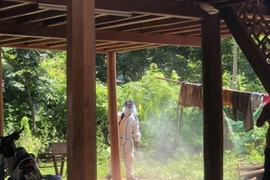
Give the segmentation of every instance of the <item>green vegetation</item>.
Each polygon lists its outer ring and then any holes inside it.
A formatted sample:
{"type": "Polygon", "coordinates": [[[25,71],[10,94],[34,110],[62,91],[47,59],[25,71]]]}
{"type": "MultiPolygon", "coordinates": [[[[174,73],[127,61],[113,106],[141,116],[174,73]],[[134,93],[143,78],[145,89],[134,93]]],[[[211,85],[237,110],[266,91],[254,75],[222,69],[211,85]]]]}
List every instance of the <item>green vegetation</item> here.
{"type": "MultiPolygon", "coordinates": [[[[187,81],[197,83],[202,83],[201,50],[197,48],[169,47],[154,48],[117,54],[117,78],[124,82],[117,85],[118,106],[120,111],[125,100],[130,99],[135,100],[138,109],[142,138],[141,149],[135,152],[135,175],[139,177],[160,180],[203,180],[203,118],[202,111],[195,107],[183,108],[182,128],[178,128],[177,111],[177,105],[180,86],[181,85],[156,78],[157,76],[172,79],[178,81],[187,81]],[[181,138],[176,138],[179,133],[181,138]]],[[[22,126],[26,128],[18,145],[22,145],[29,151],[36,155],[39,150],[43,151],[50,141],[66,141],[66,56],[64,52],[34,51],[15,49],[2,49],[3,67],[4,106],[5,128],[5,135],[10,133],[22,126]]],[[[109,152],[108,133],[108,124],[106,70],[105,55],[96,55],[97,64],[96,98],[97,110],[97,147],[98,157],[97,161],[98,177],[103,179],[107,173],[109,152]]],[[[241,149],[241,153],[232,150],[224,152],[224,180],[238,180],[237,172],[233,170],[237,165],[237,158],[245,158],[247,164],[261,164],[263,159],[264,139],[266,127],[261,129],[256,128],[248,134],[241,129],[233,129],[233,136],[240,139],[238,145],[241,149]]],[[[243,91],[266,92],[243,55],[239,52],[238,62],[237,89],[243,91]]],[[[232,88],[232,59],[233,39],[222,39],[223,87],[232,88]]],[[[54,174],[54,168],[40,170],[45,174],[54,174]]],[[[227,115],[231,117],[231,109],[223,108],[227,115]]],[[[124,178],[124,168],[122,170],[124,178]]]]}

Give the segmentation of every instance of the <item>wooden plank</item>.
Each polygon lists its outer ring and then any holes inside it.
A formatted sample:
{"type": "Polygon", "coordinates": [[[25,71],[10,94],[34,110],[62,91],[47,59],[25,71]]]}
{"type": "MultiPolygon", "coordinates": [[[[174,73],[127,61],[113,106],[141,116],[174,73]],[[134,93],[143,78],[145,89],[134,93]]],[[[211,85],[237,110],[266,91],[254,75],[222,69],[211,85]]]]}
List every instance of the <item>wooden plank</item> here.
{"type": "MultiPolygon", "coordinates": [[[[195,24],[197,25],[193,25],[179,28],[175,28],[174,30],[168,29],[168,31],[165,31],[164,34],[168,34],[171,35],[184,33],[186,34],[190,34],[190,32],[199,31],[200,33],[201,29],[201,25],[199,24],[195,24]]],[[[221,23],[220,27],[223,28],[225,27],[227,30],[227,27],[225,23],[221,23]]]]}
{"type": "Polygon", "coordinates": [[[48,50],[55,50],[66,51],[66,47],[65,46],[63,47],[57,47],[51,48],[46,45],[36,45],[35,47],[31,46],[27,46],[27,44],[23,43],[21,44],[5,45],[4,47],[10,48],[14,48],[27,49],[33,49],[48,50]]]}
{"type": "MultiPolygon", "coordinates": [[[[168,2],[161,0],[139,0],[133,1],[135,0],[116,0],[112,1],[104,0],[96,0],[96,4],[95,8],[102,9],[106,9],[123,11],[142,12],[150,13],[152,14],[175,15],[175,17],[185,18],[190,19],[201,19],[201,18],[205,13],[201,8],[197,6],[193,6],[191,3],[179,2],[168,2]]],[[[67,0],[17,0],[13,0],[11,1],[22,2],[43,3],[49,4],[62,5],[66,5],[67,0]]]]}
{"type": "Polygon", "coordinates": [[[54,11],[47,11],[37,14],[35,14],[20,18],[20,19],[16,21],[16,23],[21,24],[28,24],[40,22],[42,21],[51,19],[56,18],[62,17],[66,16],[66,13],[61,11],[62,12],[54,11]]]}
{"type": "Polygon", "coordinates": [[[10,10],[8,9],[10,9],[19,7],[27,5],[29,3],[18,3],[14,2],[0,1],[0,11],[10,10]]]}
{"type": "Polygon", "coordinates": [[[60,175],[62,176],[64,164],[67,154],[67,144],[64,142],[60,142],[56,143],[50,143],[50,146],[52,150],[53,154],[53,161],[56,174],[56,175],[60,175]],[[57,164],[60,160],[61,165],[60,166],[60,173],[58,169],[58,164],[57,164]]]}
{"type": "Polygon", "coordinates": [[[50,144],[50,145],[52,149],[53,154],[56,155],[62,155],[66,156],[67,154],[67,146],[66,142],[53,142],[51,143],[50,144]]]}
{"type": "Polygon", "coordinates": [[[270,79],[268,78],[270,75],[270,70],[269,66],[263,58],[259,51],[254,47],[256,47],[251,38],[246,32],[242,25],[240,23],[232,8],[228,7],[224,8],[220,10],[222,18],[224,19],[233,36],[244,54],[249,62],[254,71],[262,83],[267,92],[270,93],[270,79]]]}
{"type": "Polygon", "coordinates": [[[40,39],[25,37],[26,38],[17,39],[8,41],[2,42],[0,44],[2,47],[7,46],[11,46],[17,44],[25,43],[29,42],[33,42],[40,41],[40,39]]]}
{"type": "Polygon", "coordinates": [[[179,23],[179,24],[184,21],[187,21],[179,18],[171,18],[169,19],[161,20],[149,22],[137,24],[126,26],[128,27],[124,27],[118,28],[118,30],[124,32],[133,31],[137,30],[142,31],[146,29],[162,27],[164,28],[164,27],[179,23]]]}
{"type": "Polygon", "coordinates": [[[220,20],[219,13],[215,15],[211,15],[205,16],[202,22],[202,51],[203,81],[203,102],[204,124],[204,138],[203,136],[204,144],[204,179],[211,180],[223,180],[223,133],[222,92],[222,76],[221,63],[220,24],[220,20]]]}
{"type": "Polygon", "coordinates": [[[186,20],[188,21],[184,21],[180,23],[178,23],[171,25],[167,26],[164,30],[164,27],[148,29],[149,30],[142,31],[145,33],[161,33],[166,32],[170,30],[173,30],[186,27],[191,26],[197,25],[200,26],[200,22],[201,23],[199,19],[199,21],[197,20],[186,20]]]}
{"type": "Polygon", "coordinates": [[[118,128],[117,115],[118,117],[117,106],[117,101],[116,96],[117,98],[116,87],[116,53],[114,52],[109,52],[111,53],[107,53],[107,74],[108,94],[108,104],[109,124],[110,139],[111,155],[111,163],[113,178],[115,180],[121,180],[121,169],[120,156],[119,151],[120,153],[119,147],[118,128]]]}
{"type": "MultiPolygon", "coordinates": [[[[104,40],[115,41],[130,42],[153,43],[159,44],[176,45],[191,46],[200,47],[200,38],[198,37],[189,38],[182,36],[167,35],[151,34],[141,33],[127,32],[105,31],[96,31],[96,40],[104,40]]],[[[37,37],[41,38],[52,39],[66,39],[66,30],[65,26],[49,28],[50,27],[42,27],[30,25],[22,25],[2,24],[0,22],[0,34],[6,35],[19,36],[37,37]]]]}
{"type": "Polygon", "coordinates": [[[12,9],[8,11],[0,11],[0,20],[2,21],[15,18],[21,17],[37,13],[45,11],[46,10],[40,10],[36,4],[30,4],[28,5],[27,5],[17,8],[12,9]]]}
{"type": "Polygon", "coordinates": [[[52,4],[59,5],[67,5],[67,1],[69,0],[7,0],[5,1],[18,2],[25,2],[40,3],[52,4]]]}
{"type": "Polygon", "coordinates": [[[149,16],[148,14],[145,14],[141,15],[134,15],[130,17],[121,17],[115,16],[117,17],[112,16],[106,17],[99,19],[96,20],[96,27],[99,26],[115,23],[118,23],[128,21],[134,21],[138,19],[144,18],[149,16]]]}
{"type": "Polygon", "coordinates": [[[14,40],[22,38],[23,37],[16,37],[18,36],[13,37],[7,36],[0,36],[0,44],[2,42],[14,40]]]}
{"type": "Polygon", "coordinates": [[[140,44],[138,43],[121,43],[117,42],[115,43],[110,43],[106,45],[99,46],[97,47],[96,45],[96,49],[104,49],[107,50],[105,49],[117,48],[126,47],[130,45],[136,44],[140,44]]]}
{"type": "Polygon", "coordinates": [[[48,43],[47,46],[53,48],[66,46],[67,43],[65,42],[53,42],[55,43],[51,42],[53,43],[48,43]]]}
{"type": "Polygon", "coordinates": [[[166,19],[168,19],[168,17],[167,17],[161,16],[163,17],[149,17],[142,19],[134,21],[136,20],[133,20],[128,22],[122,23],[118,23],[110,25],[105,25],[101,27],[97,26],[96,29],[97,30],[102,30],[106,29],[117,28],[121,27],[126,26],[137,24],[145,23],[146,22],[150,22],[166,19]]]}
{"type": "Polygon", "coordinates": [[[0,34],[5,35],[19,36],[38,37],[49,39],[61,39],[66,38],[66,27],[57,27],[53,28],[37,26],[30,25],[26,25],[12,24],[0,23],[0,34]]]}
{"type": "Polygon", "coordinates": [[[241,177],[248,177],[256,175],[263,174],[264,173],[264,169],[258,169],[260,170],[256,170],[243,173],[240,174],[241,177]]]}
{"type": "Polygon", "coordinates": [[[67,108],[67,142],[68,148],[67,167],[68,171],[67,176],[67,180],[82,180],[97,179],[97,171],[96,132],[96,85],[95,38],[95,0],[68,0],[67,15],[68,22],[67,29],[67,108]]]}
{"type": "Polygon", "coordinates": [[[129,47],[128,49],[121,49],[116,52],[124,52],[136,50],[143,49],[151,48],[164,46],[162,45],[150,45],[152,46],[144,45],[146,46],[131,47],[133,48],[129,47]]]}
{"type": "Polygon", "coordinates": [[[133,50],[144,49],[146,48],[158,46],[155,44],[135,44],[133,45],[128,45],[121,47],[115,47],[115,48],[113,47],[108,49],[104,49],[109,52],[111,52],[109,51],[116,52],[128,51],[133,50]]]}
{"type": "Polygon", "coordinates": [[[32,46],[45,45],[51,43],[66,42],[65,40],[58,40],[44,39],[40,39],[39,41],[33,42],[27,42],[26,45],[30,47],[32,46]]]}
{"type": "MultiPolygon", "coordinates": [[[[214,6],[217,8],[222,8],[230,6],[233,6],[241,4],[245,2],[247,2],[247,0],[231,0],[227,0],[227,1],[219,3],[218,3],[214,6]]],[[[258,1],[256,0],[248,0],[249,1],[258,1]]]]}
{"type": "Polygon", "coordinates": [[[127,32],[106,31],[105,31],[96,31],[96,36],[98,40],[120,41],[125,42],[129,42],[148,43],[172,45],[187,46],[201,47],[201,39],[198,37],[189,37],[172,35],[168,35],[150,34],[141,33],[127,32]]]}

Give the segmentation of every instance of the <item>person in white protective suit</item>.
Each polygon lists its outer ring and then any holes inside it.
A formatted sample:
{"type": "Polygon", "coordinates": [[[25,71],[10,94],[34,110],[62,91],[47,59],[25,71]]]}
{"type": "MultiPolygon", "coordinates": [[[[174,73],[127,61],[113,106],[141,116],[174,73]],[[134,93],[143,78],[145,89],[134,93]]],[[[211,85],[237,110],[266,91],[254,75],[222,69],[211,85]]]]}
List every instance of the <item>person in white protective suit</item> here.
{"type": "MultiPolygon", "coordinates": [[[[118,118],[118,128],[119,144],[120,144],[119,148],[121,159],[123,160],[126,170],[126,179],[129,180],[136,180],[136,179],[133,175],[133,167],[134,155],[133,150],[134,152],[134,145],[137,150],[139,148],[139,144],[141,136],[141,134],[139,128],[139,123],[138,119],[136,115],[137,114],[137,110],[134,102],[130,100],[126,101],[122,110],[122,113],[119,113],[118,118]]],[[[108,180],[112,180],[111,161],[109,164],[109,172],[107,178],[108,180]]]]}

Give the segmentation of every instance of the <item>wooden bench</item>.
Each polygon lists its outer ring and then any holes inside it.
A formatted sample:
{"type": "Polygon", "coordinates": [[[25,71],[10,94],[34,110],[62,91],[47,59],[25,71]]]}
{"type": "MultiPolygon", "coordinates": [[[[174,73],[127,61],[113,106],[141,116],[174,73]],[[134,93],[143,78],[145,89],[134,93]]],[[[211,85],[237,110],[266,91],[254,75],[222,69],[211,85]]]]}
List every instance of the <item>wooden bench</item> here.
{"type": "Polygon", "coordinates": [[[42,168],[54,167],[56,175],[61,175],[62,177],[63,173],[64,165],[67,158],[67,146],[65,142],[52,142],[54,143],[50,143],[48,148],[43,153],[41,152],[38,153],[37,158],[37,162],[39,163],[39,167],[42,168]],[[52,166],[41,166],[41,163],[51,163],[49,162],[53,162],[54,165],[52,166]],[[60,173],[59,170],[59,166],[60,168],[60,173]],[[60,164],[60,165],[58,164],[59,162],[60,164]]]}
{"type": "Polygon", "coordinates": [[[246,179],[247,179],[261,175],[264,173],[264,166],[262,165],[243,165],[244,161],[244,160],[240,159],[242,160],[239,160],[236,170],[238,171],[238,174],[239,180],[246,179]]]}

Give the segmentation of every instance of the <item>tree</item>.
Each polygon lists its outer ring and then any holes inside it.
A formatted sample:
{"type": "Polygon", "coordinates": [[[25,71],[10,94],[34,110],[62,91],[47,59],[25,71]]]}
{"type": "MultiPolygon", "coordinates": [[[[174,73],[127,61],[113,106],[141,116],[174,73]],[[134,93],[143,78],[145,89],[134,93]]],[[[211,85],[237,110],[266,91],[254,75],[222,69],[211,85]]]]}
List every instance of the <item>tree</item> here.
{"type": "Polygon", "coordinates": [[[45,92],[44,89],[46,86],[47,82],[41,79],[40,77],[43,73],[42,69],[39,69],[39,65],[41,60],[42,55],[41,51],[34,50],[32,51],[20,49],[3,49],[3,77],[4,97],[5,119],[14,121],[14,117],[17,121],[17,123],[25,116],[32,120],[31,126],[34,134],[36,135],[37,131],[36,122],[36,116],[35,114],[43,100],[42,99],[42,94],[45,92]]]}

